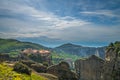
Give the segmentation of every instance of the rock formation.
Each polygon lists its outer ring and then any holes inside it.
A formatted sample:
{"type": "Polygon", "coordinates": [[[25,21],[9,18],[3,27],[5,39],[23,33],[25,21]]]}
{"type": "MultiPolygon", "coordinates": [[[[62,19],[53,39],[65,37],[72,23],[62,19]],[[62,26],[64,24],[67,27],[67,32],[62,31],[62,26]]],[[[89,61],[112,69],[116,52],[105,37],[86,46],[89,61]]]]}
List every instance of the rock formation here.
{"type": "Polygon", "coordinates": [[[112,43],[108,46],[106,50],[105,61],[103,69],[102,77],[103,76],[102,80],[120,80],[120,42],[115,42],[114,44],[112,43]]]}
{"type": "Polygon", "coordinates": [[[76,74],[70,70],[69,64],[66,62],[62,62],[57,65],[54,65],[50,67],[47,69],[47,73],[53,74],[54,75],[58,77],[59,79],[60,80],[78,80],[78,78],[76,74]]]}
{"type": "Polygon", "coordinates": [[[19,54],[20,58],[28,60],[30,59],[31,60],[42,63],[47,63],[49,65],[53,64],[52,63],[51,59],[52,61],[51,52],[47,50],[38,50],[29,48],[27,49],[26,49],[22,51],[21,52],[20,56],[19,54]]]}
{"type": "Polygon", "coordinates": [[[79,76],[79,79],[82,80],[100,80],[101,76],[101,72],[102,66],[104,62],[105,61],[100,58],[94,55],[91,56],[91,57],[84,59],[80,59],[75,61],[75,66],[76,72],[79,76]]]}

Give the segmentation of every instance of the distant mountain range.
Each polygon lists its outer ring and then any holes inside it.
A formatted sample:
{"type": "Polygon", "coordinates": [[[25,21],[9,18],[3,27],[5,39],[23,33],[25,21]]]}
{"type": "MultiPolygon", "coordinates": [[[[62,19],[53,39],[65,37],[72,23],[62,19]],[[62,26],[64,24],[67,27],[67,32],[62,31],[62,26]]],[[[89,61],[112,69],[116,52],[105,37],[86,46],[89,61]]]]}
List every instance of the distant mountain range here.
{"type": "Polygon", "coordinates": [[[105,47],[97,47],[99,48],[92,47],[84,47],[82,46],[69,43],[65,44],[62,45],[54,48],[50,48],[43,46],[39,44],[28,42],[23,42],[13,39],[0,39],[0,53],[6,53],[12,51],[17,51],[27,48],[42,49],[48,49],[54,51],[58,54],[64,53],[65,54],[74,55],[82,57],[87,57],[94,54],[102,58],[104,58],[105,51],[105,47]]]}
{"type": "Polygon", "coordinates": [[[58,53],[62,53],[60,52],[74,55],[77,55],[83,57],[87,57],[94,54],[94,55],[98,56],[102,58],[104,58],[105,52],[105,48],[107,47],[97,47],[99,48],[93,47],[85,47],[78,45],[76,45],[70,43],[64,44],[58,47],[54,48],[54,50],[58,53]]]}

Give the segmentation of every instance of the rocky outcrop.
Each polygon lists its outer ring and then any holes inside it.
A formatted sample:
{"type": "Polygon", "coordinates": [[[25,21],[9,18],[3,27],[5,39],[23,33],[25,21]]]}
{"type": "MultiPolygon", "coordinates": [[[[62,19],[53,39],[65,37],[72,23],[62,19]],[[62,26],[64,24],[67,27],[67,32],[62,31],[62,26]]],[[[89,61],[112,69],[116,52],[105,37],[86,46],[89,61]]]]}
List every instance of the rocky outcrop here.
{"type": "Polygon", "coordinates": [[[30,60],[22,60],[20,61],[23,65],[24,64],[35,71],[39,73],[45,73],[47,69],[47,67],[40,63],[35,62],[30,60]]]}
{"type": "Polygon", "coordinates": [[[54,65],[50,67],[47,69],[47,73],[53,74],[54,75],[58,77],[59,79],[60,80],[78,80],[77,74],[76,74],[70,70],[69,64],[65,62],[62,62],[57,65],[54,65]]]}
{"type": "Polygon", "coordinates": [[[102,80],[120,80],[120,42],[115,42],[114,44],[112,43],[108,46],[106,50],[105,61],[103,69],[102,77],[103,75],[102,80]]]}
{"type": "Polygon", "coordinates": [[[52,63],[52,56],[50,51],[46,50],[38,50],[29,48],[27,49],[26,49],[20,52],[22,53],[19,54],[19,58],[23,60],[23,59],[26,60],[32,60],[36,62],[42,63],[46,63],[47,65],[51,65],[52,63]]]}
{"type": "Polygon", "coordinates": [[[104,62],[105,61],[100,58],[94,55],[91,56],[91,57],[84,59],[80,59],[75,61],[75,66],[76,72],[79,76],[79,79],[82,80],[100,80],[101,76],[101,72],[102,66],[104,62]]]}

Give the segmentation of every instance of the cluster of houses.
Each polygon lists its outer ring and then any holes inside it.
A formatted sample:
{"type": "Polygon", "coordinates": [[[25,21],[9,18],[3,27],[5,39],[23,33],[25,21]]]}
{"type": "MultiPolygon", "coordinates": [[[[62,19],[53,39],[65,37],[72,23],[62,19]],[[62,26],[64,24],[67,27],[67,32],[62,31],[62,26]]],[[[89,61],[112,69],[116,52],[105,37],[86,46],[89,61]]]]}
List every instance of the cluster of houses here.
{"type": "Polygon", "coordinates": [[[22,53],[19,55],[23,57],[25,55],[30,55],[30,54],[34,55],[38,55],[38,53],[41,57],[39,58],[43,59],[41,60],[49,64],[53,63],[51,61],[52,59],[51,52],[47,50],[38,50],[29,48],[24,50],[23,50],[19,53],[22,53]]]}

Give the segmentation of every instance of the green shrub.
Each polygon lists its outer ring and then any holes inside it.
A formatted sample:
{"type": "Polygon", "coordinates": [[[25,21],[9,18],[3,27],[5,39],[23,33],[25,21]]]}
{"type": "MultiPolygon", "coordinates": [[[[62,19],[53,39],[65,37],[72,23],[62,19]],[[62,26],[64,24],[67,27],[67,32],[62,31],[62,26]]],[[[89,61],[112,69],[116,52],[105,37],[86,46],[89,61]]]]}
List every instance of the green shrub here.
{"type": "Polygon", "coordinates": [[[30,54],[28,57],[32,60],[36,62],[37,62],[41,63],[42,61],[41,55],[39,54],[30,54]]]}
{"type": "Polygon", "coordinates": [[[32,64],[35,64],[35,62],[31,60],[23,60],[20,62],[28,66],[29,67],[31,67],[32,64]]]}
{"type": "Polygon", "coordinates": [[[14,65],[14,69],[13,70],[20,73],[24,73],[30,75],[31,75],[31,70],[25,65],[19,62],[18,62],[14,65]]]}

